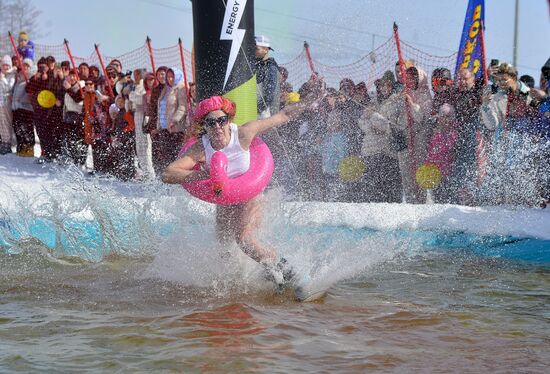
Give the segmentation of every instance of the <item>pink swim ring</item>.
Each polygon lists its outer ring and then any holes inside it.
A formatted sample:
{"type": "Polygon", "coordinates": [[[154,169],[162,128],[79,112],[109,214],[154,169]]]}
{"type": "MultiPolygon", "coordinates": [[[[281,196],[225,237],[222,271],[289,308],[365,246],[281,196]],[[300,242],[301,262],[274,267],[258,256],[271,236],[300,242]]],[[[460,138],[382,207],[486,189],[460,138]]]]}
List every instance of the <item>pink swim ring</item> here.
{"type": "MultiPolygon", "coordinates": [[[[210,167],[210,179],[182,183],[183,187],[192,195],[204,201],[220,205],[233,205],[245,203],[261,193],[269,183],[273,172],[274,164],[272,155],[267,145],[259,138],[255,136],[250,145],[250,167],[245,173],[233,178],[227,177],[227,156],[219,150],[213,154],[210,167]]],[[[194,113],[194,121],[199,121],[212,111],[217,110],[223,110],[232,117],[235,111],[235,104],[227,99],[219,96],[215,96],[200,102],[194,113]]],[[[181,156],[190,147],[197,142],[197,138],[192,138],[184,145],[179,154],[181,156]]],[[[194,170],[200,170],[200,164],[196,164],[194,170]]]]}
{"type": "MultiPolygon", "coordinates": [[[[192,195],[204,201],[220,205],[233,205],[245,203],[261,193],[269,183],[273,172],[274,164],[271,152],[265,143],[260,138],[255,137],[250,145],[250,168],[243,174],[233,178],[229,178],[226,173],[227,165],[227,157],[223,152],[218,151],[213,154],[210,167],[210,178],[205,180],[182,183],[182,186],[192,195]]],[[[198,140],[194,138],[187,142],[179,153],[181,155],[198,140]]],[[[201,169],[198,163],[195,167],[196,170],[201,169]]]]}

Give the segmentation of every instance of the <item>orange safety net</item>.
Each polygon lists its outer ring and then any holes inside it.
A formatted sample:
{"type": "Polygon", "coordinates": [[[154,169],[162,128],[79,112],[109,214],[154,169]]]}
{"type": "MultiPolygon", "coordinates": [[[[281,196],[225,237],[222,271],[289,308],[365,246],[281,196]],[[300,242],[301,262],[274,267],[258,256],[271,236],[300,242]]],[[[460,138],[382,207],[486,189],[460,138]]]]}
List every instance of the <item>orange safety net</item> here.
{"type": "MultiPolygon", "coordinates": [[[[315,50],[311,49],[312,62],[320,76],[324,77],[328,86],[338,88],[340,79],[351,78],[355,83],[364,82],[370,91],[374,91],[374,81],[379,78],[388,70],[393,72],[398,59],[395,39],[391,37],[376,49],[354,62],[346,65],[335,66],[324,63],[315,59],[315,50]]],[[[449,56],[434,56],[401,41],[401,46],[404,59],[414,60],[416,65],[430,75],[435,68],[444,67],[454,72],[457,54],[455,53],[449,56]]],[[[146,43],[143,46],[119,56],[110,56],[102,55],[103,60],[106,65],[114,58],[120,60],[123,66],[123,71],[144,68],[151,71],[151,62],[146,43]]],[[[292,84],[296,90],[311,77],[311,70],[305,49],[300,55],[288,62],[279,64],[288,70],[289,74],[288,82],[292,84]]],[[[165,48],[152,48],[156,67],[164,66],[182,68],[178,43],[173,46],[165,48]]],[[[35,43],[35,61],[42,56],[54,56],[57,62],[69,59],[63,44],[51,46],[35,43]]],[[[77,65],[83,62],[99,67],[99,60],[94,50],[88,57],[73,56],[77,65]]],[[[0,39],[0,53],[5,54],[14,55],[8,37],[5,36],[0,39]]],[[[186,64],[186,71],[189,81],[193,81],[193,77],[190,51],[184,50],[184,56],[186,64]]]]}

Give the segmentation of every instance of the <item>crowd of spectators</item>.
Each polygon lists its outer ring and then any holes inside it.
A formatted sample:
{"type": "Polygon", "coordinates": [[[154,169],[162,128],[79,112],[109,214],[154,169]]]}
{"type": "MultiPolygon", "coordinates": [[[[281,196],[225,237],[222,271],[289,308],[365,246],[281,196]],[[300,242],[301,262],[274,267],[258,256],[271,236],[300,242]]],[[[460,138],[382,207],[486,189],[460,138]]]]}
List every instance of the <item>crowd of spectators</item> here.
{"type": "Polygon", "coordinates": [[[405,74],[402,78],[400,63],[396,63],[395,71],[386,71],[375,83],[376,93],[369,97],[362,83],[356,84],[349,79],[341,79],[339,90],[326,87],[322,79],[315,75],[297,91],[304,97],[317,90],[325,90],[325,97],[318,108],[310,111],[292,125],[279,130],[292,154],[297,177],[295,186],[289,185],[290,190],[296,186],[308,187],[297,192],[312,199],[357,202],[393,202],[424,203],[428,201],[467,205],[489,205],[500,204],[544,206],[550,197],[550,103],[548,84],[550,73],[550,60],[542,67],[539,88],[534,87],[534,78],[525,75],[520,78],[514,66],[494,60],[487,70],[488,83],[467,69],[460,69],[455,78],[447,68],[434,68],[429,81],[427,74],[411,60],[404,60],[405,74]],[[432,190],[420,187],[417,170],[425,164],[434,165],[441,177],[432,190]],[[361,159],[362,173],[354,180],[342,180],[342,162],[350,156],[361,159]]]}
{"type": "MultiPolygon", "coordinates": [[[[520,75],[514,66],[493,60],[487,70],[488,83],[467,69],[459,70],[456,76],[444,67],[434,69],[430,76],[412,60],[406,60],[379,76],[371,93],[364,82],[356,83],[348,78],[342,79],[338,88],[327,87],[322,76],[315,73],[296,91],[303,99],[311,95],[323,98],[299,118],[264,137],[274,155],[276,166],[273,184],[282,187],[290,197],[323,201],[417,203],[433,202],[471,205],[514,204],[532,206],[544,205],[550,197],[550,100],[549,96],[550,60],[542,67],[538,89],[532,76],[520,75]],[[434,165],[441,177],[430,191],[422,188],[417,179],[417,169],[426,164],[434,165]],[[351,158],[356,159],[354,177],[342,177],[342,162],[351,158]]],[[[34,157],[35,137],[40,141],[41,155],[35,162],[71,162],[92,174],[113,176],[125,180],[151,180],[176,158],[183,143],[191,135],[188,130],[189,112],[195,105],[195,84],[185,85],[182,72],[178,68],[159,67],[154,73],[141,69],[125,71],[120,61],[114,59],[106,66],[105,73],[97,66],[82,63],[74,70],[68,61],[57,62],[52,56],[41,57],[34,63],[34,48],[26,33],[19,34],[20,59],[4,55],[1,61],[0,86],[0,154],[11,153],[14,146],[18,157],[34,157]],[[91,148],[94,169],[86,170],[86,161],[91,148]],[[50,105],[45,105],[45,90],[53,94],[50,105]]],[[[276,112],[295,96],[294,89],[288,81],[288,71],[268,55],[271,48],[268,38],[258,37],[257,44],[258,116],[264,118],[276,112]]]]}
{"type": "Polygon", "coordinates": [[[17,155],[23,157],[34,157],[35,138],[39,141],[41,153],[36,163],[71,162],[92,174],[109,175],[125,180],[138,179],[145,180],[154,178],[176,157],[185,136],[188,106],[194,104],[194,84],[187,88],[183,81],[183,74],[178,68],[159,67],[154,74],[143,69],[125,72],[120,61],[114,58],[106,67],[104,75],[100,68],[83,62],[75,70],[68,61],[57,62],[53,56],[41,57],[34,63],[34,47],[24,32],[19,37],[19,53],[21,61],[16,57],[4,56],[2,60],[2,72],[0,78],[0,154],[11,153],[15,142],[17,155]],[[91,148],[93,169],[87,171],[86,162],[91,148]]]}

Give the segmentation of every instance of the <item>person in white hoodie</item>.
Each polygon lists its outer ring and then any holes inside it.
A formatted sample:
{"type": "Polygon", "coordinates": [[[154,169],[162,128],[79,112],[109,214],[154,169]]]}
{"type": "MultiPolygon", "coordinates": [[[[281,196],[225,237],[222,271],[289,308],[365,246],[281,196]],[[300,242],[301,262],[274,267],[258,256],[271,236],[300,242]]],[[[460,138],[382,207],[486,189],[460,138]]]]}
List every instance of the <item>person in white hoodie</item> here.
{"type": "Polygon", "coordinates": [[[403,191],[397,151],[390,146],[391,130],[389,122],[379,113],[380,109],[395,92],[395,79],[392,71],[386,71],[383,76],[375,81],[377,96],[376,102],[368,106],[359,120],[359,126],[364,133],[361,151],[361,155],[365,165],[361,200],[365,202],[376,202],[399,203],[403,201],[403,191]]]}
{"type": "Polygon", "coordinates": [[[12,92],[15,82],[15,72],[12,65],[12,60],[10,56],[5,55],[0,62],[1,62],[0,69],[0,154],[4,154],[11,153],[12,139],[14,134],[12,122],[12,92]]]}
{"type": "Polygon", "coordinates": [[[166,70],[166,85],[160,95],[158,102],[158,112],[157,127],[151,131],[152,140],[153,163],[156,175],[161,175],[165,168],[172,162],[178,158],[178,154],[183,144],[187,127],[187,118],[186,101],[187,89],[184,83],[182,71],[176,68],[166,70]]]}
{"type": "MultiPolygon", "coordinates": [[[[17,75],[13,91],[12,103],[13,117],[13,125],[17,143],[17,155],[23,157],[34,157],[35,136],[34,134],[33,107],[29,96],[25,90],[27,83],[24,73],[21,70],[17,75]]],[[[34,63],[31,59],[26,58],[22,62],[27,77],[31,76],[34,63]]]]}
{"type": "Polygon", "coordinates": [[[63,121],[65,142],[65,148],[66,156],[70,158],[77,166],[81,166],[85,165],[87,153],[87,146],[84,142],[84,127],[83,100],[81,91],[85,86],[85,82],[77,79],[77,71],[73,68],[63,82],[63,86],[65,90],[64,99],[63,121]]]}
{"type": "Polygon", "coordinates": [[[133,71],[135,84],[129,94],[129,99],[127,102],[128,106],[127,110],[132,112],[134,116],[134,121],[136,125],[135,131],[136,145],[136,151],[139,167],[138,177],[145,179],[149,179],[153,177],[154,173],[152,162],[151,147],[151,141],[149,135],[143,132],[145,119],[146,102],[145,73],[146,73],[144,69],[137,69],[133,71]]]}

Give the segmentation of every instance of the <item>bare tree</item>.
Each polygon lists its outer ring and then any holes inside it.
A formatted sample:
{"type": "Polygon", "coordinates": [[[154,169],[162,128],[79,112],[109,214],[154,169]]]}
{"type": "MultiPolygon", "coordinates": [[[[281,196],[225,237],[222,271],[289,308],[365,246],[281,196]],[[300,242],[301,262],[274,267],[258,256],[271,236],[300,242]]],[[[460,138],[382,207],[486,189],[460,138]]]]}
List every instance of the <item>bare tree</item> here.
{"type": "Polygon", "coordinates": [[[42,32],[39,18],[42,13],[32,2],[31,0],[0,0],[0,14],[2,15],[0,18],[0,30],[4,36],[9,31],[15,34],[19,33],[21,31],[26,31],[32,38],[36,39],[40,37],[42,32]]]}
{"type": "Polygon", "coordinates": [[[37,38],[40,31],[40,27],[38,21],[39,17],[42,13],[42,11],[38,9],[32,4],[31,0],[12,0],[8,7],[10,26],[11,30],[25,31],[30,34],[35,38],[37,38]]]}
{"type": "Polygon", "coordinates": [[[36,8],[31,0],[0,0],[0,54],[12,54],[13,52],[7,35],[10,30],[16,39],[19,32],[24,31],[28,33],[32,39],[37,39],[44,35],[39,20],[42,11],[36,8]]]}

